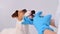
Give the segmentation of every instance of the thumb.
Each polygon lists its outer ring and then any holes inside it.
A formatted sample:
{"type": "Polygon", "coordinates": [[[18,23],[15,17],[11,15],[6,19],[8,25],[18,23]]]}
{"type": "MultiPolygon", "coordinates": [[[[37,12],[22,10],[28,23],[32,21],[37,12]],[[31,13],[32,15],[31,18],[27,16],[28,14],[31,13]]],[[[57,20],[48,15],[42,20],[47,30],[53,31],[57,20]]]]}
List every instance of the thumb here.
{"type": "Polygon", "coordinates": [[[42,13],[42,11],[38,12],[35,14],[35,17],[40,16],[42,13]]]}
{"type": "Polygon", "coordinates": [[[47,20],[51,20],[52,15],[50,14],[48,15],[47,15],[44,17],[46,21],[47,20]]]}

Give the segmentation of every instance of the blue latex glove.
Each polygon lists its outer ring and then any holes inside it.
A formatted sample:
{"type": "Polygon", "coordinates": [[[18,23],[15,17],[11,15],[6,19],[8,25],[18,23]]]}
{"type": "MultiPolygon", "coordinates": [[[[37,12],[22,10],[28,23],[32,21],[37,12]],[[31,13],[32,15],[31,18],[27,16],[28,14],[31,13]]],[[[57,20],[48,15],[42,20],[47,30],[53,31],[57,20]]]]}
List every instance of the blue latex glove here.
{"type": "Polygon", "coordinates": [[[38,12],[33,19],[33,23],[38,32],[38,34],[44,34],[44,30],[45,30],[47,29],[52,30],[49,26],[51,19],[51,15],[47,15],[43,17],[40,17],[40,12],[38,12]]]}
{"type": "MultiPolygon", "coordinates": [[[[31,19],[27,16],[26,16],[22,19],[25,20],[21,23],[24,24],[29,24],[33,25],[33,19],[31,19]]],[[[40,11],[40,14],[42,14],[42,11],[40,11]]]]}
{"type": "Polygon", "coordinates": [[[22,19],[25,20],[21,23],[26,25],[27,24],[31,24],[32,26],[33,22],[33,19],[31,19],[27,16],[26,16],[22,19]]]}

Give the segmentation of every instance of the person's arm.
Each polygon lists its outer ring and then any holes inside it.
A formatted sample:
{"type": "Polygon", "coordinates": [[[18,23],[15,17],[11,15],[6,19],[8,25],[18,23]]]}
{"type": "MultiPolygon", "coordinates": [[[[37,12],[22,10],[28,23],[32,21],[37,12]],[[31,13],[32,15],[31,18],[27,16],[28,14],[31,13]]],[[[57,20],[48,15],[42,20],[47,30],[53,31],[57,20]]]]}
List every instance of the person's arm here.
{"type": "Polygon", "coordinates": [[[50,30],[46,29],[44,32],[44,34],[55,34],[57,33],[50,30]]]}
{"type": "Polygon", "coordinates": [[[51,23],[50,25],[56,27],[55,24],[55,20],[53,19],[52,18],[51,23]]]}

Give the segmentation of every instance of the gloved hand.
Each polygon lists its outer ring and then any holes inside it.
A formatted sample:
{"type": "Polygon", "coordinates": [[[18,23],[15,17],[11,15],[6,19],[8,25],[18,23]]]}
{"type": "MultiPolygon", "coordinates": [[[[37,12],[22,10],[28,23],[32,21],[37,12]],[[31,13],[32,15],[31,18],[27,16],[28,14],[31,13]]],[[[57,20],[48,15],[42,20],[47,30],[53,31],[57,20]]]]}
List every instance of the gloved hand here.
{"type": "Polygon", "coordinates": [[[32,26],[33,22],[33,19],[31,19],[27,16],[26,15],[23,19],[22,25],[23,24],[27,25],[25,24],[31,24],[32,26]]]}
{"type": "Polygon", "coordinates": [[[38,32],[38,34],[44,34],[44,30],[48,29],[51,30],[53,30],[48,26],[50,25],[51,15],[47,15],[43,17],[40,17],[41,13],[40,15],[40,12],[38,12],[33,19],[33,24],[37,30],[38,32]]]}
{"type": "MultiPolygon", "coordinates": [[[[33,25],[33,19],[32,19],[27,16],[26,16],[22,19],[25,20],[21,23],[24,24],[29,24],[33,25]]],[[[40,11],[40,14],[42,14],[42,11],[40,11]]]]}

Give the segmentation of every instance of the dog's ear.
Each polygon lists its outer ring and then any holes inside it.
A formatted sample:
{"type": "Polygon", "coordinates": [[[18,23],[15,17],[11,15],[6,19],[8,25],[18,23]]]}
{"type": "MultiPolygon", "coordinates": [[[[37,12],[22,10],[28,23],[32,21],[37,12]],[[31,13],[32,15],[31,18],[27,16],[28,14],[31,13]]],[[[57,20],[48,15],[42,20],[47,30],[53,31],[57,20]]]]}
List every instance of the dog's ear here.
{"type": "Polygon", "coordinates": [[[25,13],[28,11],[25,9],[21,10],[25,13]]]}
{"type": "Polygon", "coordinates": [[[17,10],[11,15],[14,19],[14,17],[18,17],[18,10],[17,10]]]}

